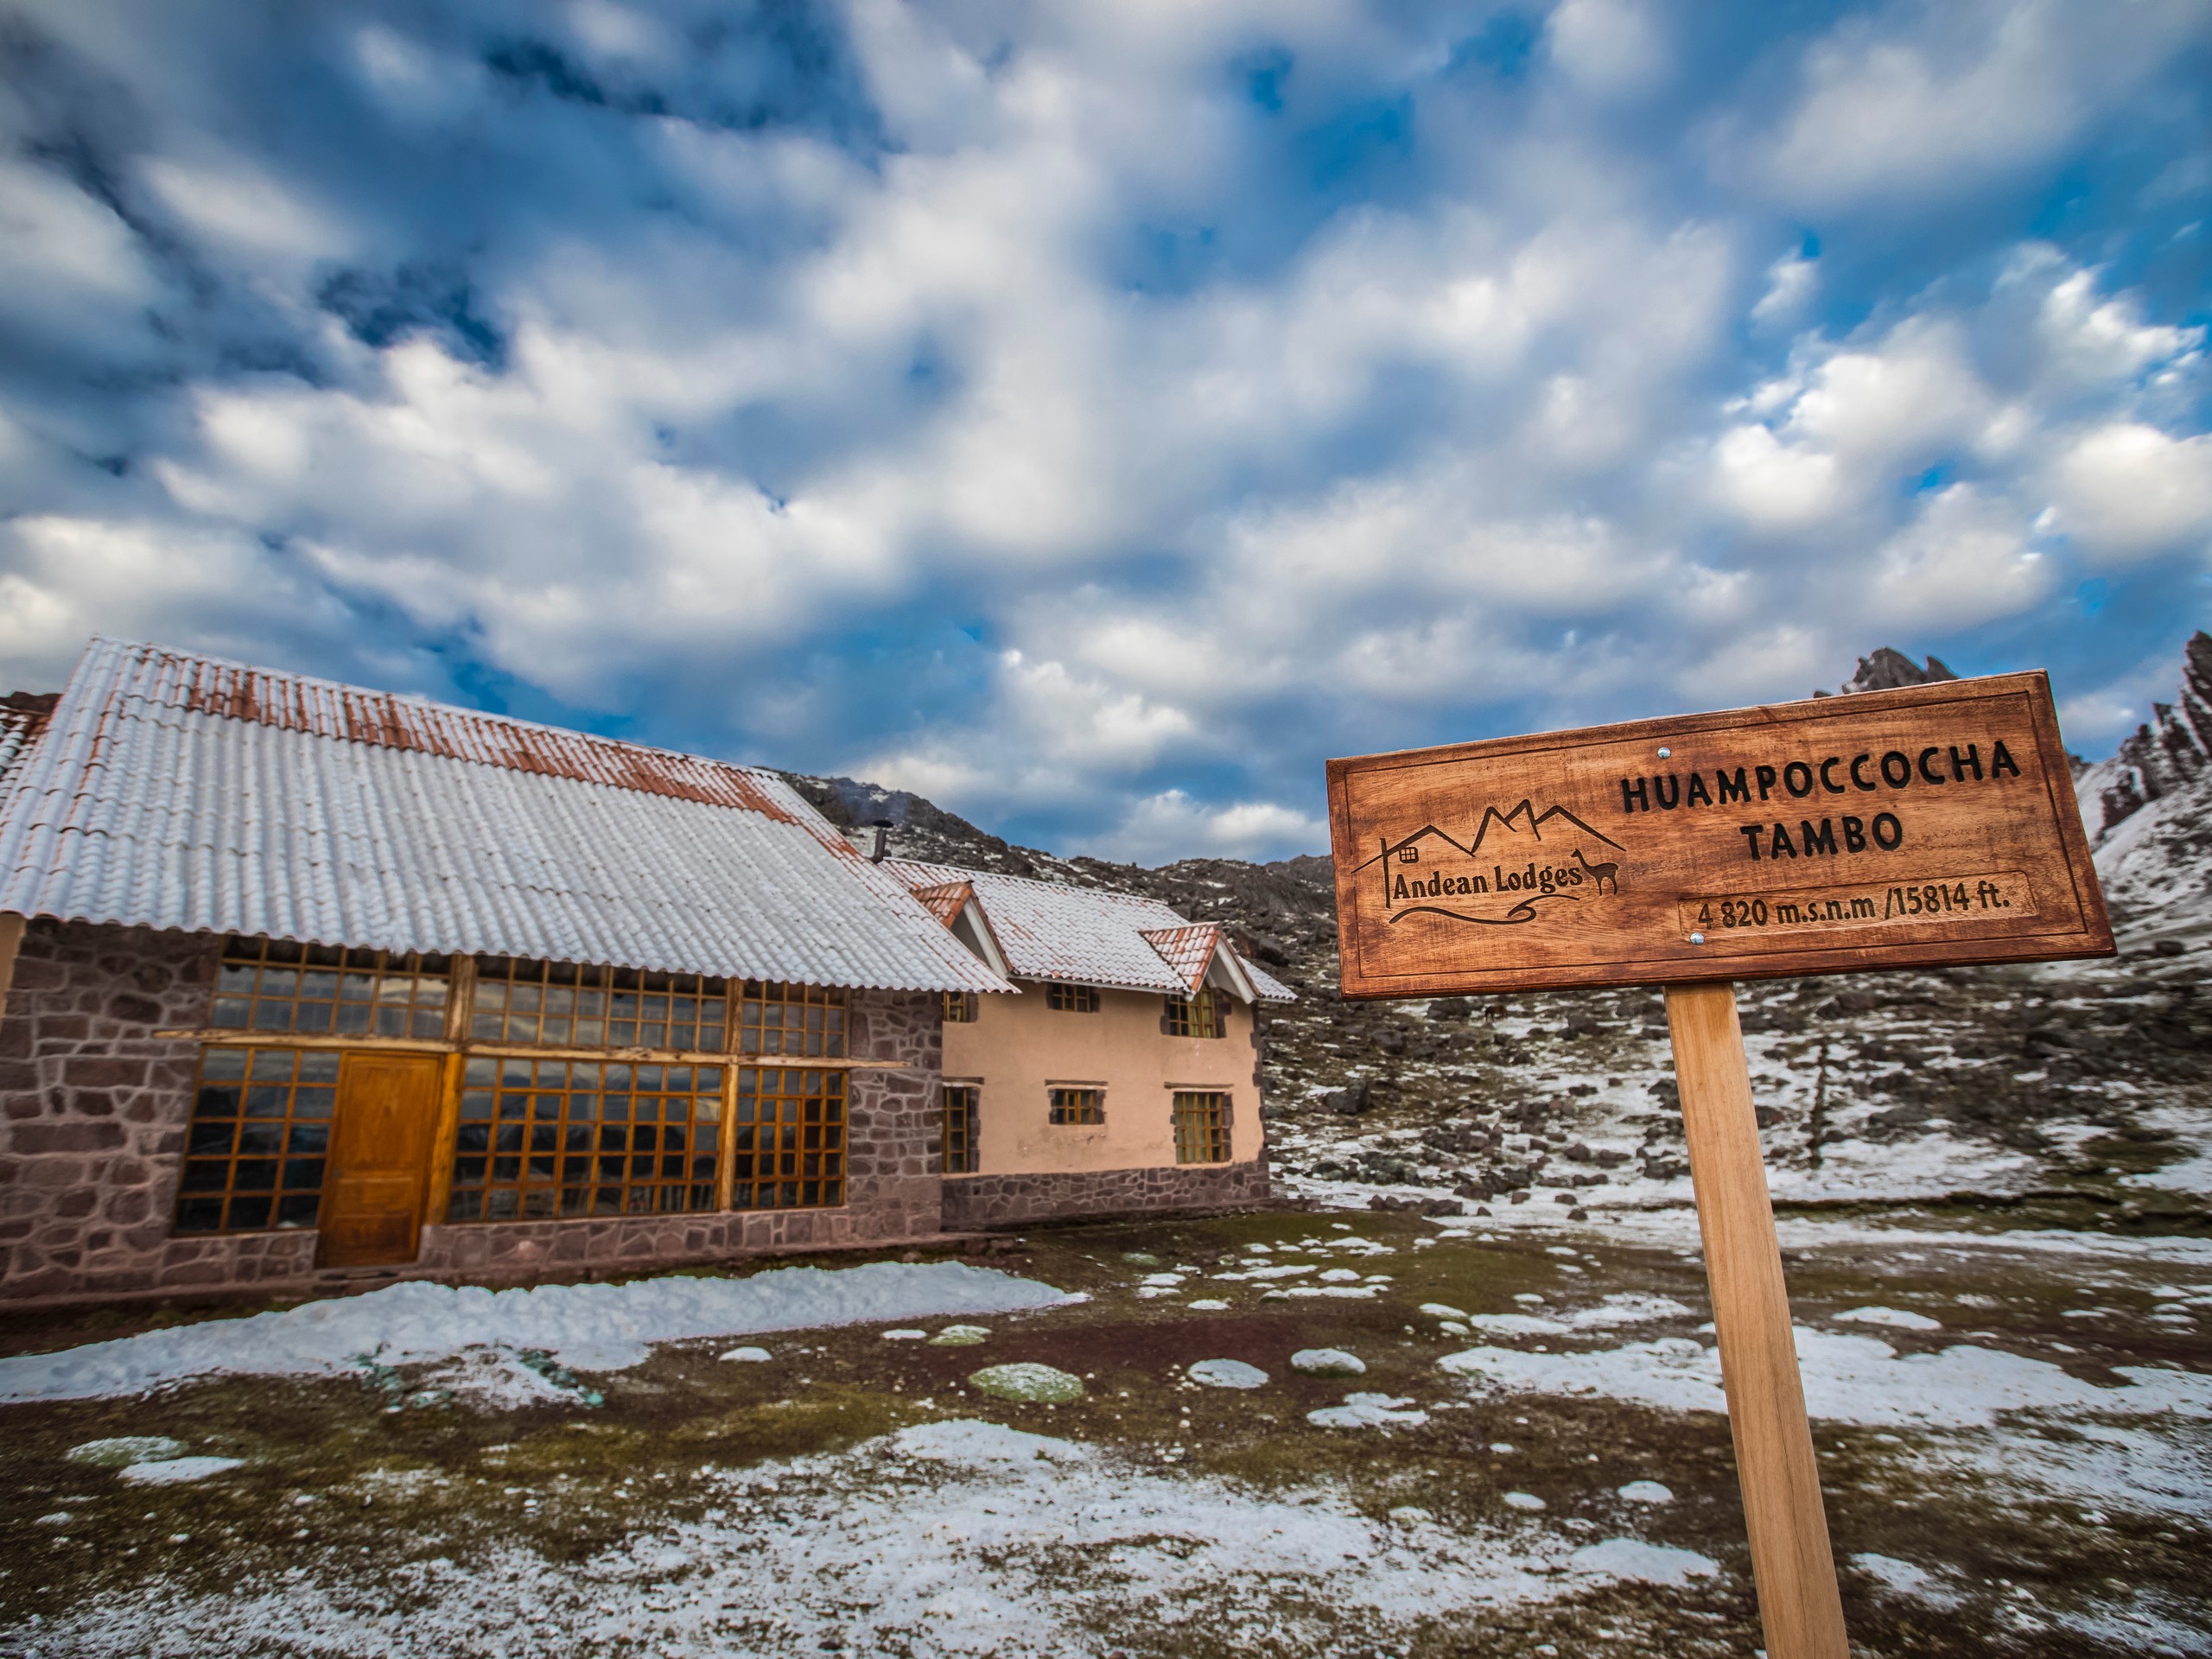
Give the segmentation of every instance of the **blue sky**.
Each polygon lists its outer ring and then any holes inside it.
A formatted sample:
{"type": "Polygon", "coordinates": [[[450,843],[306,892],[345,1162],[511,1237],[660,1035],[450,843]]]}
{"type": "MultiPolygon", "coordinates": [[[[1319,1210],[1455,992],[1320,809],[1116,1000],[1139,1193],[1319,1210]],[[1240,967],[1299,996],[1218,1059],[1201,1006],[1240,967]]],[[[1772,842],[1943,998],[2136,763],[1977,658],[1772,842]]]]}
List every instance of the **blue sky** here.
{"type": "Polygon", "coordinates": [[[2212,426],[2205,356],[2212,251],[2212,11],[2196,0],[2005,4],[1334,4],[1318,0],[1086,0],[1084,5],[269,3],[0,5],[0,678],[54,687],[92,631],[147,638],[721,755],[909,786],[1019,840],[1141,860],[1319,850],[1325,756],[1804,695],[1885,643],[1974,672],[2049,667],[2071,744],[2102,754],[2175,678],[2180,642],[2212,620],[2212,426]]]}

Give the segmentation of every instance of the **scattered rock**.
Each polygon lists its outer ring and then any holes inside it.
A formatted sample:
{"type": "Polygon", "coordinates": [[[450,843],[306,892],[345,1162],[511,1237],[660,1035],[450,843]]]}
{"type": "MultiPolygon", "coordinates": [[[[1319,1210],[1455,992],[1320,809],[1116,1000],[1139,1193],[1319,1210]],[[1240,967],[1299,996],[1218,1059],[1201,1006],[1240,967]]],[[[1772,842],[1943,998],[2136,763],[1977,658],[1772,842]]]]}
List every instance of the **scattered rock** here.
{"type": "Polygon", "coordinates": [[[1326,1376],[1344,1376],[1364,1375],[1367,1369],[1363,1362],[1356,1356],[1344,1351],[1332,1349],[1310,1349],[1297,1351],[1291,1357],[1290,1364],[1294,1370],[1306,1375],[1326,1376]]]}
{"type": "Polygon", "coordinates": [[[209,1456],[196,1456],[132,1464],[120,1470],[121,1479],[137,1484],[175,1484],[199,1481],[243,1466],[243,1459],[209,1456]]]}
{"type": "Polygon", "coordinates": [[[63,1455],[69,1461],[104,1467],[117,1467],[176,1459],[188,1449],[185,1442],[162,1436],[131,1436],[90,1440],[71,1448],[63,1455]]]}
{"type": "Polygon", "coordinates": [[[977,1325],[956,1324],[944,1328],[930,1339],[931,1345],[947,1346],[977,1345],[987,1340],[991,1333],[988,1328],[977,1325]]]}
{"type": "Polygon", "coordinates": [[[1269,1380],[1268,1374],[1259,1368],[1241,1361],[1224,1358],[1198,1361],[1186,1368],[1186,1374],[1192,1380],[1208,1386],[1239,1389],[1252,1389],[1264,1386],[1269,1380]]]}
{"type": "Polygon", "coordinates": [[[1399,1399],[1380,1393],[1354,1393],[1347,1395],[1343,1405],[1308,1412],[1307,1421],[1319,1427],[1340,1428],[1418,1427],[1427,1422],[1428,1413],[1416,1408],[1410,1398],[1399,1399]]]}
{"type": "Polygon", "coordinates": [[[1328,1092],[1321,1097],[1322,1105],[1328,1110],[1340,1116],[1358,1116],[1369,1110],[1372,1103],[1372,1090],[1370,1084],[1363,1080],[1350,1087],[1328,1092]]]}
{"type": "Polygon", "coordinates": [[[721,1353],[719,1357],[721,1361],[745,1363],[766,1363],[773,1359],[771,1352],[763,1347],[748,1345],[734,1348],[721,1353]]]}
{"type": "Polygon", "coordinates": [[[1051,1366],[1033,1362],[1020,1362],[985,1368],[971,1375],[969,1383],[986,1393],[1014,1402],[1037,1403],[1069,1403],[1084,1398],[1085,1391],[1082,1379],[1051,1366]]]}

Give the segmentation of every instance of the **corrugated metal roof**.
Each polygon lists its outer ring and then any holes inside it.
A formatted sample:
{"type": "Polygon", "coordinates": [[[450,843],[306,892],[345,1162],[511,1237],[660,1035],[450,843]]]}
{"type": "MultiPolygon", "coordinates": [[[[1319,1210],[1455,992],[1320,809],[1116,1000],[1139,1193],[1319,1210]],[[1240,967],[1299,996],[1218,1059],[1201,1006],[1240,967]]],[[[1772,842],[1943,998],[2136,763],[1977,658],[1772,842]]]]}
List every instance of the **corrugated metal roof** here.
{"type": "MultiPolygon", "coordinates": [[[[1191,995],[1198,982],[1188,960],[1194,950],[1204,948],[1195,972],[1201,976],[1216,948],[1228,949],[1217,924],[1194,925],[1159,900],[1114,890],[1077,887],[989,872],[892,859],[881,866],[917,892],[941,889],[960,882],[969,885],[1014,973],[1020,977],[1072,982],[1109,988],[1191,995]],[[1168,940],[1176,955],[1171,958],[1148,935],[1168,940]]],[[[1294,1001],[1294,993],[1237,956],[1236,961],[1266,1001],[1294,1001]]]]}
{"type": "Polygon", "coordinates": [[[47,716],[42,711],[26,709],[0,707],[0,788],[3,788],[10,775],[25,755],[32,741],[44,726],[47,716]]]}
{"type": "Polygon", "coordinates": [[[1288,986],[1260,968],[1249,959],[1240,955],[1238,960],[1241,967],[1254,984],[1262,1001],[1290,1002],[1297,1000],[1297,994],[1288,986]]]}
{"type": "Polygon", "coordinates": [[[236,932],[394,950],[480,952],[850,987],[988,991],[1008,990],[887,872],[857,857],[841,835],[773,773],[130,643],[95,639],[80,660],[44,734],[0,791],[0,911],[183,930],[236,932]]]}

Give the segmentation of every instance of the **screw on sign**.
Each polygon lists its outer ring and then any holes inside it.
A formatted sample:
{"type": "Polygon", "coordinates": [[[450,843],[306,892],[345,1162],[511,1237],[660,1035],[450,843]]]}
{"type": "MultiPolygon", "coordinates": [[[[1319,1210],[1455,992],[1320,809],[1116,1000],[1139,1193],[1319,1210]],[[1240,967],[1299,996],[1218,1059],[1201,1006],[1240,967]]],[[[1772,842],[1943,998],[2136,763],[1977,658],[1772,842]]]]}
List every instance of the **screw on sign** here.
{"type": "Polygon", "coordinates": [[[1328,781],[1344,995],[1370,998],[1646,984],[1663,986],[1763,1624],[1773,1659],[1845,1659],[1846,1639],[1733,989],[1741,978],[2111,955],[2113,948],[2045,677],[2038,671],[1329,762],[1328,781]]]}

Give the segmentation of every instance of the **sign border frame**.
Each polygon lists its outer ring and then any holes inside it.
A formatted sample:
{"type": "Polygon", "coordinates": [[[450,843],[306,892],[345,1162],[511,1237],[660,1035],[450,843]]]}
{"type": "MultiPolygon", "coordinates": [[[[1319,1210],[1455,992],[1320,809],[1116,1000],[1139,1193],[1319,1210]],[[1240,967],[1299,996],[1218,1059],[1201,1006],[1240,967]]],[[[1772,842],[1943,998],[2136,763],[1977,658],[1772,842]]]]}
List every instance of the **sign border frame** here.
{"type": "Polygon", "coordinates": [[[2046,672],[2040,670],[1789,702],[1330,760],[1325,763],[1332,863],[1338,925],[1339,995],[1350,1001],[1756,980],[1845,972],[2107,957],[2118,952],[2069,770],[2063,796],[2049,758],[2066,758],[2046,672]],[[1444,765],[1476,757],[1519,755],[1598,743],[1654,741],[1758,725],[1788,727],[1827,715],[1839,700],[1854,712],[1899,707],[1923,709],[1948,701],[1971,702],[2025,693],[2028,698],[2044,783],[2082,926],[2001,939],[1802,947],[1706,958],[1639,959],[1610,967],[1563,967],[1412,974],[1378,978],[1357,970],[1360,912],[1352,898],[1357,870],[1346,784],[1352,772],[1444,765]]]}

